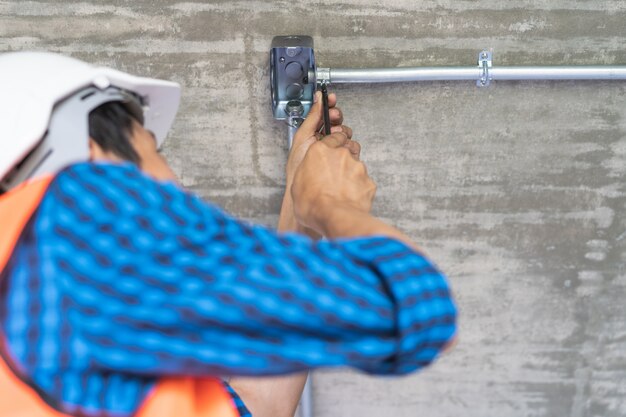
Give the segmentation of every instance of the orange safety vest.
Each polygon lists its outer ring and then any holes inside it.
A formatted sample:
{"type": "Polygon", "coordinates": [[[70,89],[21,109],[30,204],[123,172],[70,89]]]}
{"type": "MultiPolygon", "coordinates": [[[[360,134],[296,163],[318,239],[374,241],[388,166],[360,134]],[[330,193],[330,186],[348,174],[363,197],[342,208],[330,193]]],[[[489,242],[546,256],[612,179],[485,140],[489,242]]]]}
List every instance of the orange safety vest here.
{"type": "MultiPolygon", "coordinates": [[[[136,413],[135,417],[239,417],[232,399],[219,379],[210,377],[204,378],[180,377],[167,377],[160,380],[136,413]]],[[[0,197],[0,273],[4,269],[24,228],[39,205],[53,177],[46,177],[28,182],[0,197]]],[[[32,387],[27,384],[17,372],[11,369],[0,355],[0,417],[68,417],[68,415],[56,410],[46,403],[32,387]]],[[[7,347],[4,336],[0,331],[0,347],[7,347]]]]}

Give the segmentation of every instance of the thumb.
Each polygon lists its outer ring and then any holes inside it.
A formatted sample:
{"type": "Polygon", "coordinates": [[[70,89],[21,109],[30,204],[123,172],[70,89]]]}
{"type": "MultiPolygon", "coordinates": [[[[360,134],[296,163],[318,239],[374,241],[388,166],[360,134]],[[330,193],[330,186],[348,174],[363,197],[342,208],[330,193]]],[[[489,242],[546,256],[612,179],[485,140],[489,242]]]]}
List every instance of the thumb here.
{"type": "Polygon", "coordinates": [[[298,130],[303,134],[303,137],[309,137],[313,135],[320,129],[322,122],[322,112],[323,114],[321,92],[317,91],[315,94],[315,99],[307,117],[298,130]]]}

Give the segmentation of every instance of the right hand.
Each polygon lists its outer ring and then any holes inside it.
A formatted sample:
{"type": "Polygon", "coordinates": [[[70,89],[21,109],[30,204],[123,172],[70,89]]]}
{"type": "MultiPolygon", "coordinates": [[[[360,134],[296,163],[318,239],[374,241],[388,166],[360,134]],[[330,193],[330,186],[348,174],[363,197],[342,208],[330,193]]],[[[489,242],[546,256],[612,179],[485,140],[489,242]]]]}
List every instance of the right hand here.
{"type": "Polygon", "coordinates": [[[294,206],[294,211],[298,222],[305,226],[313,229],[319,233],[324,234],[325,223],[330,221],[333,210],[340,207],[344,209],[355,210],[362,213],[369,213],[376,191],[376,185],[368,175],[365,165],[355,157],[345,144],[352,142],[344,132],[338,131],[310,145],[303,160],[297,169],[291,190],[294,206]]]}

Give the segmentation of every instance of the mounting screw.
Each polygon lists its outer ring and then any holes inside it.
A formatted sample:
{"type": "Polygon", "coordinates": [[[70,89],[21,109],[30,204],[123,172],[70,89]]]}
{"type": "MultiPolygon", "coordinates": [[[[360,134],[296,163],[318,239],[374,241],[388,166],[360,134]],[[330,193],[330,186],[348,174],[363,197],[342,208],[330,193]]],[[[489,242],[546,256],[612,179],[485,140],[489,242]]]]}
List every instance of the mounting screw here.
{"type": "Polygon", "coordinates": [[[283,57],[282,57],[279,59],[280,63],[284,63],[285,62],[285,58],[283,57]]]}

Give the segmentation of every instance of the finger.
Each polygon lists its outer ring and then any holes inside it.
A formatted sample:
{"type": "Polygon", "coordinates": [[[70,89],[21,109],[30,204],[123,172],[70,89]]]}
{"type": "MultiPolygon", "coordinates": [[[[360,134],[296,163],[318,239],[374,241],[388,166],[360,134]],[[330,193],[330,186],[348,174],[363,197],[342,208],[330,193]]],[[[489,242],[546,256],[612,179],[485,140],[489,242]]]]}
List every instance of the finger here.
{"type": "Polygon", "coordinates": [[[344,145],[350,152],[353,157],[357,160],[359,160],[360,156],[361,147],[359,143],[355,141],[351,140],[348,140],[344,145]]]}
{"type": "Polygon", "coordinates": [[[349,140],[350,138],[351,140],[353,133],[353,132],[351,128],[347,126],[343,125],[339,126],[332,126],[331,129],[331,133],[340,132],[341,132],[345,133],[349,140]]]}
{"type": "Polygon", "coordinates": [[[340,125],[342,124],[344,119],[342,111],[338,108],[337,107],[329,109],[329,113],[331,124],[332,125],[340,125]]]}
{"type": "Polygon", "coordinates": [[[323,138],[321,142],[332,148],[336,148],[344,146],[347,141],[349,140],[347,136],[344,132],[335,132],[328,135],[323,138]]]}
{"type": "Polygon", "coordinates": [[[328,96],[328,102],[329,108],[333,108],[336,106],[337,102],[337,97],[335,93],[329,93],[328,96]]]}
{"type": "Polygon", "coordinates": [[[302,137],[309,137],[314,135],[321,127],[323,123],[322,112],[322,101],[321,92],[315,92],[315,101],[310,110],[308,115],[298,130],[301,134],[302,137]]]}

